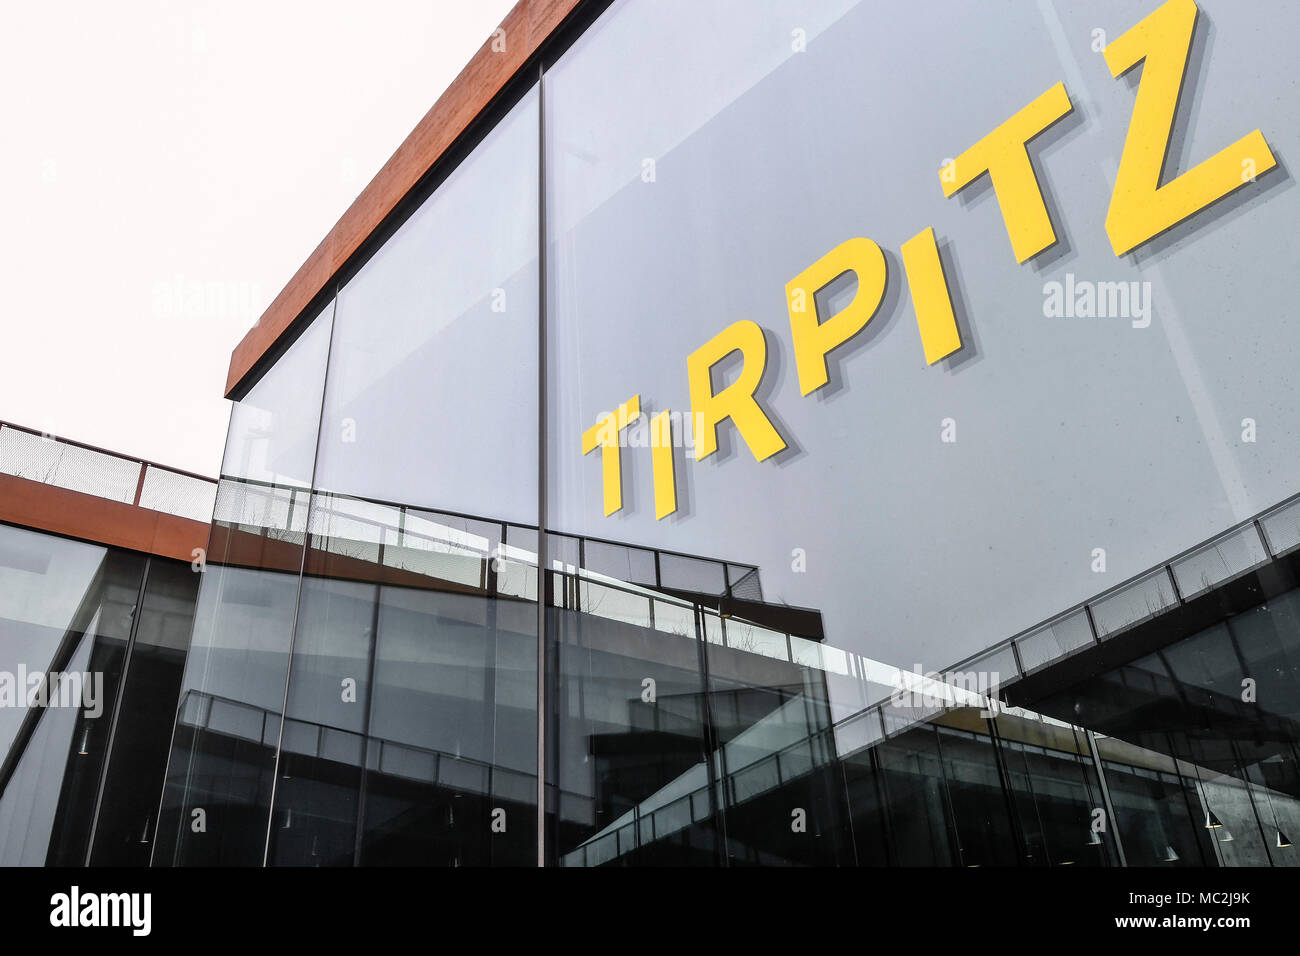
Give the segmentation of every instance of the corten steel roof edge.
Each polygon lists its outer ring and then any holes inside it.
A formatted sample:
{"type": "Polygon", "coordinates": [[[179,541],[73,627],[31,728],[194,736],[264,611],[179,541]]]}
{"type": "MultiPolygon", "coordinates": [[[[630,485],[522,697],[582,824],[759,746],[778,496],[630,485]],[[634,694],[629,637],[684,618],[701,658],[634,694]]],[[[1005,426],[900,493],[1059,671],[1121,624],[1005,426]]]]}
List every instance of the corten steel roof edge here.
{"type": "Polygon", "coordinates": [[[86,541],[188,562],[193,561],[195,549],[207,549],[210,529],[208,523],[155,511],[119,501],[99,497],[32,480],[0,474],[0,522],[86,541]]]}
{"type": "Polygon", "coordinates": [[[498,28],[504,31],[505,50],[495,51],[490,37],[319,244],[232,352],[224,394],[229,398],[269,352],[273,351],[304,311],[363,244],[495,98],[585,0],[518,0],[498,28]]]}

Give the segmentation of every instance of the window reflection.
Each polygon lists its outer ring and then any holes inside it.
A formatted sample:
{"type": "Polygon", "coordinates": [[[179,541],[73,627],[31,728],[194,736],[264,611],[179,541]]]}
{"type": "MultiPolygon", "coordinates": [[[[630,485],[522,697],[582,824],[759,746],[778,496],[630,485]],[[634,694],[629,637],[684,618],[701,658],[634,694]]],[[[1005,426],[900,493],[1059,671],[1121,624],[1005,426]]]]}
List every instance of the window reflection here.
{"type": "Polygon", "coordinates": [[[507,527],[498,523],[384,505],[343,496],[317,495],[313,504],[304,580],[289,671],[287,704],[270,831],[270,862],[280,865],[526,865],[536,861],[536,607],[518,585],[531,555],[518,548],[506,551],[507,527]]]}
{"type": "Polygon", "coordinates": [[[7,865],[145,865],[148,860],[183,662],[190,635],[197,577],[187,564],[0,526],[0,670],[6,683],[0,739],[5,754],[0,767],[0,863],[7,865]],[[30,678],[44,675],[46,691],[29,705],[30,678]]]}

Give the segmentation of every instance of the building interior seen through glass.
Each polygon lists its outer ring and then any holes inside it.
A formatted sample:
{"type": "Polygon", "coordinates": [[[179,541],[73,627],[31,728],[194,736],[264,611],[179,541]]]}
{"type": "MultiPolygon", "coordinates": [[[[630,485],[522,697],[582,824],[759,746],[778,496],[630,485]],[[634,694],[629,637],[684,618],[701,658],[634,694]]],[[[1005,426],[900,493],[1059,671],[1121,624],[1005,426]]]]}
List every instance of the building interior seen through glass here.
{"type": "MultiPolygon", "coordinates": [[[[458,149],[320,295],[236,396],[203,573],[182,580],[167,563],[0,526],[0,618],[36,656],[105,672],[118,728],[143,727],[110,753],[73,718],[0,719],[8,755],[0,771],[0,852],[7,861],[257,866],[1292,866],[1300,856],[1300,534],[1300,393],[1287,385],[1300,335],[1274,277],[1291,271],[1300,193],[1261,176],[1257,198],[1216,208],[1137,257],[1117,258],[1105,234],[1106,198],[1135,95],[1088,47],[1094,13],[1060,0],[1011,6],[993,28],[975,5],[956,5],[945,31],[930,30],[926,6],[897,6],[885,33],[874,4],[849,0],[621,0],[508,87],[458,149]],[[1060,81],[1074,112],[1029,149],[1063,234],[1059,248],[1031,266],[1011,254],[994,191],[947,200],[937,177],[942,163],[1060,81]],[[823,358],[826,388],[802,389],[785,285],[843,241],[868,234],[879,243],[888,279],[869,329],[823,358]],[[929,224],[959,305],[964,351],[933,366],[924,361],[899,246],[929,224]],[[1152,323],[1046,320],[1042,289],[1068,275],[1113,276],[1155,289],[1152,323]],[[739,381],[782,445],[764,457],[732,415],[702,426],[690,413],[700,378],[715,394],[739,381]],[[724,348],[692,386],[687,358],[742,321],[763,361],[724,348]],[[1268,440],[1236,442],[1237,420],[1269,409],[1268,440]],[[184,641],[160,621],[190,587],[184,641]],[[949,94],[953,76],[981,78],[958,109],[949,94]],[[1016,70],[989,70],[990,50],[1019,50],[1016,70]],[[58,801],[92,808],[55,827],[58,801]],[[62,603],[31,596],[59,581],[62,603]]],[[[1191,63],[1212,73],[1183,149],[1199,156],[1259,125],[1280,153],[1300,154],[1290,102],[1257,90],[1287,88],[1300,7],[1278,8],[1279,27],[1263,36],[1242,5],[1203,0],[1191,63]]],[[[838,314],[859,293],[863,277],[841,272],[815,290],[816,309],[838,314]]]]}
{"type": "Polygon", "coordinates": [[[145,866],[151,861],[159,798],[200,577],[185,563],[0,525],[0,611],[6,703],[0,710],[0,741],[6,753],[0,766],[0,866],[145,866]],[[45,706],[18,705],[13,694],[35,701],[35,684],[21,678],[39,674],[45,676],[45,706]]]}

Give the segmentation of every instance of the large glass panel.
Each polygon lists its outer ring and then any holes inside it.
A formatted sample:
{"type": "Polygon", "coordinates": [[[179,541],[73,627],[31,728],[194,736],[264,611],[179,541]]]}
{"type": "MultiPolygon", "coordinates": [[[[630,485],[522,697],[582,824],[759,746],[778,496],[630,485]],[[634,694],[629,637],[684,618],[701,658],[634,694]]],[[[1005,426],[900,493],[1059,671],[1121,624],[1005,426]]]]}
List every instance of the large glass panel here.
{"type": "Polygon", "coordinates": [[[275,865],[352,865],[355,855],[359,787],[370,694],[369,675],[378,591],[374,583],[307,577],[303,583],[282,737],[269,862],[275,865]]]}
{"type": "MultiPolygon", "coordinates": [[[[844,776],[837,759],[829,705],[827,670],[815,652],[792,660],[791,643],[801,638],[733,615],[719,620],[721,641],[705,643],[710,689],[709,705],[719,771],[729,865],[851,865],[854,861],[852,829],[848,821],[844,776]]],[[[706,622],[719,616],[702,609],[706,622]]]]}
{"type": "Polygon", "coordinates": [[[311,485],[315,458],[321,394],[329,349],[334,305],[330,303],[233,407],[220,476],[273,486],[302,487],[311,485]]]}
{"type": "Polygon", "coordinates": [[[1115,822],[1110,819],[1085,730],[1034,713],[1018,710],[1000,712],[993,720],[1022,848],[1021,863],[1033,866],[1091,866],[1118,865],[1114,834],[1115,822]]]}
{"type": "Polygon", "coordinates": [[[374,666],[374,704],[367,747],[364,832],[359,861],[364,865],[536,865],[537,616],[535,602],[514,599],[499,591],[495,596],[385,586],[381,593],[379,641],[374,666]]]}
{"type": "Polygon", "coordinates": [[[35,673],[46,671],[57,649],[71,631],[85,630],[94,612],[107,548],[0,524],[0,665],[11,676],[10,705],[0,707],[0,750],[9,755],[20,727],[30,714],[28,707],[14,705],[25,698],[26,686],[18,687],[19,668],[35,673]]]}
{"type": "MultiPolygon", "coordinates": [[[[883,790],[883,780],[874,746],[846,747],[841,749],[841,765],[845,780],[845,792],[849,810],[856,862],[861,866],[886,866],[892,862],[886,800],[883,790]]],[[[870,736],[872,741],[878,740],[880,730],[878,720],[870,736]]]]}
{"type": "Polygon", "coordinates": [[[84,670],[102,696],[101,705],[93,710],[75,711],[69,757],[58,796],[50,842],[50,865],[83,865],[86,860],[100,782],[105,770],[114,733],[119,688],[127,665],[127,655],[139,608],[141,577],[145,572],[145,557],[111,549],[104,570],[104,599],[94,637],[83,639],[90,649],[84,670]]]}
{"type": "Polygon", "coordinates": [[[534,551],[511,545],[511,526],[321,494],[313,506],[304,583],[291,662],[287,706],[275,794],[270,863],[282,865],[533,865],[536,861],[537,608],[516,584],[536,574],[534,551]]]}
{"type": "MultiPolygon", "coordinates": [[[[1276,443],[1240,438],[1248,411],[1232,384],[1267,351],[1267,379],[1252,377],[1251,400],[1261,409],[1300,409],[1288,371],[1272,361],[1300,343],[1273,291],[1289,263],[1287,231],[1300,202],[1281,171],[1261,175],[1233,216],[1208,210],[1169,242],[1118,258],[1106,235],[1105,208],[1133,106],[1133,85],[1095,68],[1094,28],[1114,38],[1137,22],[1133,11],[1087,11],[1062,1],[1015,5],[992,19],[979,5],[957,5],[936,32],[928,4],[889,9],[853,0],[737,0],[706,5],[670,0],[613,4],[547,72],[545,105],[550,527],[563,532],[690,554],[724,554],[757,567],[765,594],[821,612],[826,643],[908,670],[942,671],[1147,571],[1300,489],[1300,442],[1292,440],[1296,416],[1281,412],[1276,443]],[[940,168],[1060,82],[1073,110],[1027,146],[1059,240],[1045,255],[1021,264],[1009,245],[998,199],[986,183],[947,200],[940,168]],[[964,346],[948,360],[927,361],[913,303],[916,267],[904,268],[902,245],[931,226],[964,346]],[[1065,287],[1135,290],[1130,314],[1051,316],[1044,299],[1065,287]],[[845,241],[868,237],[883,249],[883,286],[862,287],[874,260],[848,250],[805,290],[794,281],[845,241]],[[589,431],[621,406],[619,496],[589,431]],[[708,398],[733,384],[734,416],[691,423],[708,398]],[[655,445],[651,416],[670,411],[672,472],[655,445]],[[857,322],[837,311],[864,294],[857,322]],[[976,78],[954,99],[952,77],[976,78]],[[801,308],[823,331],[803,334],[801,308]],[[1014,50],[1014,70],[997,67],[1014,50]]],[[[1196,30],[1234,38],[1191,64],[1206,89],[1220,83],[1213,109],[1203,101],[1180,114],[1176,167],[1231,143],[1257,126],[1280,137],[1295,124],[1270,89],[1289,89],[1286,71],[1250,52],[1259,31],[1248,12],[1230,1],[1206,0],[1196,30]]],[[[1185,598],[1162,568],[1144,586],[1118,592],[1094,608],[1094,625],[1112,641],[1185,598]]],[[[1246,571],[1263,556],[1258,544],[1179,563],[1178,578],[1201,585],[1246,571]]],[[[1300,11],[1287,11],[1264,46],[1280,50],[1300,31],[1300,11]]]]}
{"type": "Polygon", "coordinates": [[[1128,865],[1133,866],[1212,866],[1218,863],[1213,847],[1214,834],[1204,826],[1197,792],[1192,781],[1185,779],[1180,771],[1188,768],[1166,754],[1110,737],[1098,736],[1096,740],[1128,865]]]}
{"type": "MultiPolygon", "coordinates": [[[[56,811],[69,776],[69,761],[92,754],[76,742],[77,726],[84,716],[73,708],[63,707],[44,712],[33,725],[31,734],[23,739],[23,749],[15,754],[16,764],[0,798],[0,861],[4,866],[44,866],[54,858],[52,838],[57,828],[75,841],[89,824],[88,817],[78,821],[70,821],[57,816],[56,811]]],[[[74,673],[87,673],[94,642],[88,637],[82,637],[64,666],[74,673]]],[[[71,777],[77,777],[77,766],[73,761],[71,777]]]]}
{"type": "Polygon", "coordinates": [[[306,537],[317,426],[333,306],[324,310],[234,408],[197,603],[193,639],[183,678],[152,860],[154,865],[261,865],[266,851],[275,763],[306,537]]]}
{"type": "Polygon", "coordinates": [[[933,727],[921,725],[888,739],[875,750],[887,809],[888,831],[892,851],[891,862],[901,866],[961,866],[961,857],[948,802],[947,791],[937,737],[933,727]]]}
{"type": "Polygon", "coordinates": [[[150,562],[113,734],[113,741],[96,816],[90,863],[97,866],[146,866],[149,862],[180,686],[194,621],[195,605],[200,576],[190,566],[154,557],[150,562]]]}
{"type": "Polygon", "coordinates": [[[6,713],[7,752],[0,771],[0,861],[5,865],[80,865],[85,862],[115,710],[115,706],[146,560],[141,556],[0,526],[0,540],[5,588],[0,630],[7,639],[0,674],[1,712],[6,713]]]}
{"type": "Polygon", "coordinates": [[[200,588],[192,644],[182,685],[153,860],[154,865],[261,865],[266,840],[275,754],[280,726],[289,642],[298,590],[298,576],[288,572],[209,564],[200,588]]]}
{"type": "Polygon", "coordinates": [[[1218,618],[1218,622],[1194,629],[1180,626],[1176,616],[1160,615],[1133,633],[1137,643],[1159,640],[1161,648],[1123,663],[1096,664],[1067,687],[1040,699],[1035,707],[1059,717],[1071,716],[1093,730],[1125,857],[1129,865],[1223,866],[1294,865],[1300,863],[1288,842],[1300,807],[1300,784],[1297,780],[1295,666],[1300,640],[1297,591],[1285,589],[1295,580],[1295,560],[1287,557],[1258,579],[1223,585],[1196,603],[1195,617],[1185,605],[1181,617],[1195,621],[1218,618]],[[1230,613],[1237,600],[1258,601],[1264,587],[1279,592],[1248,609],[1230,613]]]}
{"type": "Polygon", "coordinates": [[[548,861],[555,866],[632,865],[708,865],[720,863],[723,849],[718,823],[720,756],[709,728],[701,633],[697,620],[701,604],[588,568],[584,556],[589,544],[598,564],[608,569],[637,567],[635,554],[619,560],[609,545],[556,537],[550,543],[550,580],[551,714],[548,723],[548,861]]]}
{"type": "Polygon", "coordinates": [[[331,493],[314,497],[292,652],[270,834],[269,863],[286,865],[467,865],[536,863],[537,548],[518,545],[537,518],[537,344],[538,94],[529,90],[339,291],[314,484],[331,493]]]}
{"type": "Polygon", "coordinates": [[[368,498],[532,524],[536,521],[537,483],[538,95],[530,90],[340,291],[323,419],[316,487],[368,498]]]}
{"type": "MultiPolygon", "coordinates": [[[[752,570],[700,588],[727,599],[695,622],[707,650],[705,746],[716,748],[728,860],[841,861],[845,844],[860,861],[967,864],[1118,864],[1129,832],[1148,863],[1197,858],[1267,862],[1259,835],[1280,832],[1290,783],[1296,659],[1271,623],[1215,627],[1150,668],[1130,663],[1187,633],[1168,630],[1170,615],[1256,573],[1270,557],[1248,518],[1300,490],[1299,401],[1283,360],[1300,342],[1275,292],[1300,199],[1276,170],[1133,254],[1115,254],[1105,216],[1137,84],[1094,69],[1096,27],[1117,38],[1140,17],[1048,0],[1004,10],[994,21],[980,6],[955,7],[936,33],[929,8],[824,0],[614,3],[546,73],[548,527],[577,539],[611,540],[629,553],[724,554],[752,570]],[[1025,139],[1054,232],[1041,257],[1012,252],[1000,200],[987,181],[949,200],[955,157],[1062,82],[1069,102],[1025,139]],[[816,743],[889,695],[902,674],[939,675],[960,668],[991,692],[1033,673],[1032,694],[1051,698],[1050,721],[953,706],[881,714],[885,740],[828,757],[823,787],[816,743]],[[940,362],[921,349],[916,242],[928,227],[962,347],[940,362]],[[789,828],[746,821],[749,806],[798,795],[824,838],[847,822],[853,838],[782,843],[789,828]],[[1112,815],[1087,728],[1154,754],[1128,763],[1112,815]],[[1216,847],[1164,813],[1175,790],[1196,811],[1222,803],[1235,835],[1216,847]],[[817,632],[746,615],[746,600],[811,610],[817,632]],[[1253,404],[1281,416],[1276,444],[1256,442],[1253,404]],[[1265,353],[1270,357],[1245,400],[1233,383],[1265,353]],[[816,679],[815,654],[833,651],[850,665],[816,679]],[[798,750],[809,772],[787,779],[785,748],[798,750]],[[1155,816],[1134,809],[1138,792],[1162,808],[1155,816]],[[951,77],[976,78],[956,101],[951,77]],[[1052,312],[1052,296],[1071,296],[1068,311],[1052,312]]],[[[1251,15],[1226,0],[1201,3],[1188,71],[1214,98],[1181,102],[1167,179],[1258,126],[1275,139],[1294,127],[1281,102],[1259,90],[1290,88],[1284,68],[1261,64],[1251,15]],[[1232,40],[1206,54],[1208,30],[1232,40]]],[[[582,608],[583,617],[650,628],[673,616],[620,590],[582,608]]],[[[1289,10],[1262,47],[1280,55],[1300,30],[1300,14],[1289,10]]],[[[586,566],[644,586],[643,561],[586,566]]],[[[692,600],[657,567],[655,585],[692,600]]]]}
{"type": "Polygon", "coordinates": [[[995,749],[986,722],[978,717],[978,711],[963,707],[934,722],[955,823],[960,864],[967,867],[1015,865],[1018,861],[1017,837],[1012,825],[1011,807],[1006,794],[995,749]]]}

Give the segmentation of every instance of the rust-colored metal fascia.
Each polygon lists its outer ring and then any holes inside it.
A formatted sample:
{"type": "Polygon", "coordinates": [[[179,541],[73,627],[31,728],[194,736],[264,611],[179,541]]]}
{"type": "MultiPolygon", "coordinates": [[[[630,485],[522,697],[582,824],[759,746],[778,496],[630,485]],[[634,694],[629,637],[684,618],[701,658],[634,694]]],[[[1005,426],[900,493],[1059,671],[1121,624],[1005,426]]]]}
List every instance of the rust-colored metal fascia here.
{"type": "Polygon", "coordinates": [[[583,0],[519,0],[502,22],[505,50],[493,51],[490,37],[285,286],[232,353],[225,392],[228,398],[266,353],[272,349],[310,302],[325,288],[337,272],[523,66],[583,0]]]}
{"type": "Polygon", "coordinates": [[[19,526],[188,562],[193,560],[195,548],[207,549],[209,524],[9,475],[0,475],[0,521],[19,526]]]}

